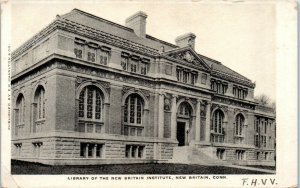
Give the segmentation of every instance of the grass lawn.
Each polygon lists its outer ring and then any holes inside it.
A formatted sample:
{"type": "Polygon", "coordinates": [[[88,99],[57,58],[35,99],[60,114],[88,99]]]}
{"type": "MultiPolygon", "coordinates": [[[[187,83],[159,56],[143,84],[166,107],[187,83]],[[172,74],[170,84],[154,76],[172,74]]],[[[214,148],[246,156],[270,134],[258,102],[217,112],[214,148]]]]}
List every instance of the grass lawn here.
{"type": "Polygon", "coordinates": [[[35,163],[25,162],[21,161],[13,160],[11,162],[11,168],[12,174],[121,174],[119,175],[126,174],[266,174],[262,172],[253,171],[249,170],[232,168],[220,166],[209,166],[197,165],[175,164],[132,164],[100,165],[96,165],[82,166],[84,165],[76,166],[52,166],[35,163]]]}

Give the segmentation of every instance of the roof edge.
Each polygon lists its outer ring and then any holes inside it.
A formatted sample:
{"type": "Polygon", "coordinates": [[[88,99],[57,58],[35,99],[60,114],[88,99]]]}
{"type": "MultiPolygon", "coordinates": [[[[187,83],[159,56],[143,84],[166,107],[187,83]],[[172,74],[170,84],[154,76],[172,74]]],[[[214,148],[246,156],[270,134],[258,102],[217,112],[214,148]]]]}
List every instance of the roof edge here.
{"type": "Polygon", "coordinates": [[[120,24],[116,23],[100,17],[98,16],[96,16],[92,14],[81,10],[76,8],[75,8],[71,11],[77,12],[81,14],[83,14],[87,16],[91,17],[104,22],[110,24],[114,25],[120,28],[127,30],[131,32],[134,32],[134,30],[130,28],[120,24]]]}

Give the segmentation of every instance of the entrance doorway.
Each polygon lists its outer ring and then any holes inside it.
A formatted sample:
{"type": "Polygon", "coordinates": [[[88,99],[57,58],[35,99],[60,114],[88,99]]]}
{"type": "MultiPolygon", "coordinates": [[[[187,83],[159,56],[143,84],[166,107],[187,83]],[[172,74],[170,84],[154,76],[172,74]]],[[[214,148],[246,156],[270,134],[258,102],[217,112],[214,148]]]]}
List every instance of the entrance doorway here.
{"type": "Polygon", "coordinates": [[[184,146],[185,144],[185,129],[186,123],[184,122],[177,122],[177,139],[179,143],[178,142],[178,146],[184,146]]]}

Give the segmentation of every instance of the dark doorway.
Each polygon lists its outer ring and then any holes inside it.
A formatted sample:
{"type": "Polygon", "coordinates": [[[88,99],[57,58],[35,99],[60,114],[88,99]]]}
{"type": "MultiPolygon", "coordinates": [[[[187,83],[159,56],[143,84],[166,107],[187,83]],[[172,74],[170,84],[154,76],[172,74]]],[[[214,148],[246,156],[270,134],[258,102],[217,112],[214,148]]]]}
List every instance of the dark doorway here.
{"type": "Polygon", "coordinates": [[[177,122],[177,139],[179,143],[178,142],[178,146],[184,146],[185,144],[185,123],[183,122],[177,122]]]}

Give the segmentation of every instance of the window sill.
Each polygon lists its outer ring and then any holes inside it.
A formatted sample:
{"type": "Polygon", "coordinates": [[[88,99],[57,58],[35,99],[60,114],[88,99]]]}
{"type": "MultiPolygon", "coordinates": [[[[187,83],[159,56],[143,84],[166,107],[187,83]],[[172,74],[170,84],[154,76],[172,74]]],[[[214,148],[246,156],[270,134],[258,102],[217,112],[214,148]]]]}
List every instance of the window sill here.
{"type": "Polygon", "coordinates": [[[224,134],[220,133],[216,133],[211,131],[211,134],[215,135],[224,136],[224,134]]]}
{"type": "Polygon", "coordinates": [[[141,128],[145,127],[143,125],[133,124],[125,124],[124,122],[124,126],[138,127],[143,127],[141,128]]]}
{"type": "Polygon", "coordinates": [[[245,138],[245,136],[240,135],[236,135],[233,137],[238,138],[245,138]]]}
{"type": "Polygon", "coordinates": [[[45,122],[45,118],[43,119],[39,119],[35,121],[36,123],[45,122]]]}
{"type": "Polygon", "coordinates": [[[100,121],[98,120],[91,119],[93,120],[89,119],[79,119],[79,122],[90,123],[97,123],[104,124],[104,123],[101,119],[100,121]]]}

